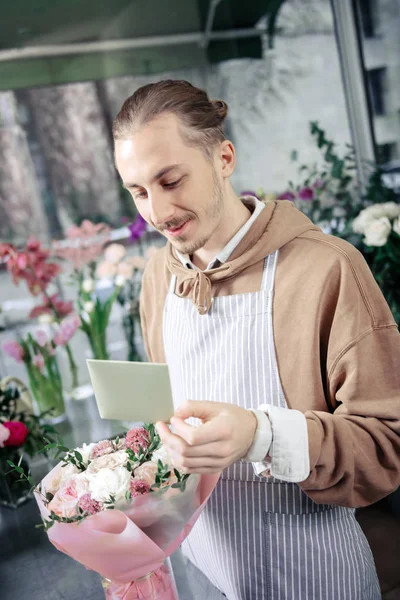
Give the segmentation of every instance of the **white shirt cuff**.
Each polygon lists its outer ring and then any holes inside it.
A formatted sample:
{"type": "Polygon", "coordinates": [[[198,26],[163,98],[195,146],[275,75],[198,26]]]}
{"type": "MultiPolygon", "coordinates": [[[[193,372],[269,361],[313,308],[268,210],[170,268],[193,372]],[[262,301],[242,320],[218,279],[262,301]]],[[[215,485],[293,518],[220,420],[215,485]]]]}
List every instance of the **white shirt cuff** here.
{"type": "Polygon", "coordinates": [[[253,467],[256,474],[270,475],[283,481],[292,482],[302,482],[309,476],[310,469],[307,422],[304,414],[297,410],[273,406],[265,404],[260,406],[256,412],[263,411],[268,417],[272,432],[272,441],[268,452],[270,457],[253,462],[253,467]]]}
{"type": "Polygon", "coordinates": [[[246,456],[241,460],[254,463],[258,461],[263,461],[266,457],[270,448],[272,440],[272,430],[270,421],[265,411],[261,410],[249,409],[255,416],[257,420],[257,427],[252,444],[246,456]]]}

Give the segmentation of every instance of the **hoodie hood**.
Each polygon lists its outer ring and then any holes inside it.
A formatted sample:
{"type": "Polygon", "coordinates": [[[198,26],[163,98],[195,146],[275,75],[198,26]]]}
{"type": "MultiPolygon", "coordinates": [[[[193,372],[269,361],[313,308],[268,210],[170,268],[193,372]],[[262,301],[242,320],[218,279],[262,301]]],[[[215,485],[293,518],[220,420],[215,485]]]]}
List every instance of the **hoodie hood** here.
{"type": "MultiPolygon", "coordinates": [[[[297,237],[310,230],[319,231],[319,228],[315,225],[289,201],[279,200],[267,204],[232,254],[229,261],[214,269],[203,271],[199,271],[186,268],[175,254],[172,244],[168,241],[167,248],[167,266],[171,273],[177,277],[175,292],[179,297],[191,297],[193,302],[200,314],[206,314],[211,306],[211,296],[212,283],[221,282],[237,275],[247,268],[260,261],[297,237]]],[[[242,198],[243,202],[252,210],[254,206],[251,201],[242,198]]]]}

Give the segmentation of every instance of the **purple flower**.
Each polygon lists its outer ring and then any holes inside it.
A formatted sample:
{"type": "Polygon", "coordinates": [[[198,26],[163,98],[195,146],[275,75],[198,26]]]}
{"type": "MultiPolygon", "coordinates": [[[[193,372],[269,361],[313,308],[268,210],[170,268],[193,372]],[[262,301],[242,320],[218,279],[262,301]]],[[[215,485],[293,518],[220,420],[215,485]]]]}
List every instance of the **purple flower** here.
{"type": "Polygon", "coordinates": [[[144,233],[145,233],[147,225],[146,221],[144,220],[140,214],[138,214],[136,219],[132,224],[128,226],[130,231],[130,241],[134,242],[141,238],[144,233]]]}
{"type": "Polygon", "coordinates": [[[314,193],[313,189],[309,187],[305,187],[305,188],[300,189],[298,193],[299,198],[302,200],[308,201],[313,199],[314,197],[314,193]]]}
{"type": "Polygon", "coordinates": [[[258,195],[253,191],[241,191],[240,195],[243,197],[246,196],[252,196],[259,199],[258,195]]]}
{"type": "Polygon", "coordinates": [[[282,193],[275,198],[278,200],[293,200],[295,199],[295,195],[291,192],[289,191],[287,191],[282,193]]]}

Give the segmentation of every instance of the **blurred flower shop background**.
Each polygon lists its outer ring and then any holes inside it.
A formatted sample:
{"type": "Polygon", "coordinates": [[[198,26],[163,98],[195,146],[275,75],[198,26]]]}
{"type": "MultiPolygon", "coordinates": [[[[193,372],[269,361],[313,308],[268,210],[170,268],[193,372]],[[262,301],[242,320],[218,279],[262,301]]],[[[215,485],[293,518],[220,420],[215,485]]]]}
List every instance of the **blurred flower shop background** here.
{"type": "MultiPolygon", "coordinates": [[[[225,98],[229,107],[226,133],[236,146],[239,161],[232,182],[237,193],[253,194],[267,202],[288,198],[327,233],[347,239],[362,252],[400,325],[400,0],[173,0],[119,0],[97,3],[36,0],[29,6],[19,0],[8,4],[0,28],[0,478],[4,478],[8,459],[24,468],[40,435],[49,438],[57,431],[71,433],[78,422],[83,429],[94,419],[86,358],[144,361],[146,356],[140,329],[139,301],[142,272],[153,253],[166,241],[136,213],[131,197],[122,187],[113,162],[112,121],[126,97],[142,85],[164,78],[185,79],[206,90],[212,98],[225,98]]],[[[20,503],[7,486],[0,487],[0,503],[16,506],[20,503]]],[[[400,514],[399,499],[392,504],[394,513],[400,514]]]]}

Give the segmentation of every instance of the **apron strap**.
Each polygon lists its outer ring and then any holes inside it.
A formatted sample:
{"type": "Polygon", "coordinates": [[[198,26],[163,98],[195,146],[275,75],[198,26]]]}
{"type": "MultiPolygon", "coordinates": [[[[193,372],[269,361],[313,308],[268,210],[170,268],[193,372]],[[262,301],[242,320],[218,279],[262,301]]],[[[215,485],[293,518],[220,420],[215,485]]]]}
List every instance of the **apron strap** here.
{"type": "Polygon", "coordinates": [[[172,274],[169,286],[169,292],[170,294],[174,294],[175,292],[176,282],[177,278],[176,275],[172,274]]]}
{"type": "Polygon", "coordinates": [[[267,291],[271,291],[274,286],[275,275],[278,258],[279,251],[277,250],[273,253],[264,258],[264,262],[263,275],[262,277],[261,290],[267,291]]]}

